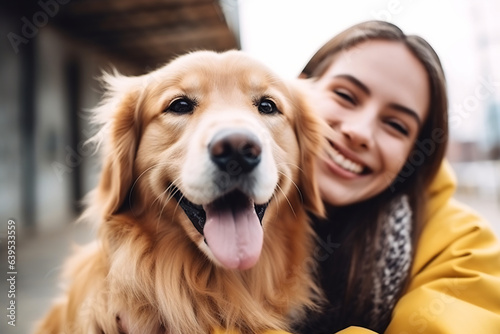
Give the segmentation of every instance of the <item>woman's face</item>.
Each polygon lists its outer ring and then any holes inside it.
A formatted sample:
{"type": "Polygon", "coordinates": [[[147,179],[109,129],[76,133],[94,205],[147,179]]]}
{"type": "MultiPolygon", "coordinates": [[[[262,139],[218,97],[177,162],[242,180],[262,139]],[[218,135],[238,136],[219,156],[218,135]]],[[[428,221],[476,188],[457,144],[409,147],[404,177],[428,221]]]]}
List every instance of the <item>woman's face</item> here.
{"type": "Polygon", "coordinates": [[[344,206],[368,199],[380,193],[390,185],[404,165],[412,149],[426,118],[429,104],[429,86],[427,74],[424,67],[414,55],[401,43],[389,41],[366,41],[338,54],[333,62],[322,77],[312,83],[314,98],[313,107],[333,130],[333,136],[330,141],[333,151],[319,161],[317,176],[322,197],[328,203],[335,206],[344,206]]]}

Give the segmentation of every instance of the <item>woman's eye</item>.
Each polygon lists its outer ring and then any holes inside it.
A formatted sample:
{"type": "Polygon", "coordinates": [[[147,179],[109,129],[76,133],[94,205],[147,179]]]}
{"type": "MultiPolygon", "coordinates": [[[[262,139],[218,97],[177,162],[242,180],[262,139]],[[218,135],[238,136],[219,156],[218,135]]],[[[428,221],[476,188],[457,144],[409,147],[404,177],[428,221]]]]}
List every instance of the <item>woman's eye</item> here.
{"type": "Polygon", "coordinates": [[[410,135],[409,134],[409,132],[407,128],[401,124],[397,122],[392,121],[388,121],[388,124],[397,131],[406,136],[410,135]]]}
{"type": "Polygon", "coordinates": [[[185,114],[190,113],[194,110],[195,106],[195,102],[187,98],[180,98],[171,102],[169,106],[167,107],[165,111],[169,111],[178,114],[185,114]]]}
{"type": "Polygon", "coordinates": [[[346,101],[352,104],[356,104],[356,101],[354,97],[348,92],[344,90],[336,89],[338,90],[334,90],[334,93],[341,98],[346,101]]]}
{"type": "Polygon", "coordinates": [[[265,114],[273,114],[279,111],[275,103],[272,101],[268,99],[261,99],[256,105],[260,113],[265,114]]]}

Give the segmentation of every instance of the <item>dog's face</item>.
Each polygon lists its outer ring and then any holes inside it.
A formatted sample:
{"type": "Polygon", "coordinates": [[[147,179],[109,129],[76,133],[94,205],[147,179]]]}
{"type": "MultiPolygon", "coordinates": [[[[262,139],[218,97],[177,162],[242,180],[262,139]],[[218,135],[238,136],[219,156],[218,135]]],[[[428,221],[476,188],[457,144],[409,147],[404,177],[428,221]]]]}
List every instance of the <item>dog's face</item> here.
{"type": "Polygon", "coordinates": [[[239,52],[222,53],[199,52],[180,57],[166,66],[146,76],[133,78],[109,78],[111,88],[121,85],[127,88],[114,89],[117,93],[111,94],[116,107],[111,118],[111,140],[100,186],[100,196],[109,197],[105,211],[109,214],[128,208],[132,210],[159,208],[158,216],[163,219],[173,219],[162,215],[163,208],[180,206],[189,219],[178,219],[185,232],[214,262],[227,268],[247,269],[257,262],[262,247],[263,231],[269,223],[263,218],[268,205],[286,205],[288,194],[300,191],[307,207],[317,213],[322,210],[311,168],[320,140],[317,121],[305,107],[297,91],[284,83],[262,65],[239,52]],[[120,79],[129,82],[119,84],[120,79]]]}

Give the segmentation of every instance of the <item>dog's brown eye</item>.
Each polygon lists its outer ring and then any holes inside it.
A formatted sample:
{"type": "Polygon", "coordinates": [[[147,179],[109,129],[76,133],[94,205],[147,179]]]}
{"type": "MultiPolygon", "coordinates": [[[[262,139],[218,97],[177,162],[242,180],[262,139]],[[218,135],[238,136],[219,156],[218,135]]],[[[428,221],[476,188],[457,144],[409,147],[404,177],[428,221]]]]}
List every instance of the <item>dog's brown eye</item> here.
{"type": "Polygon", "coordinates": [[[179,114],[183,114],[190,113],[194,110],[195,104],[194,102],[186,98],[182,98],[175,100],[167,107],[166,111],[170,111],[179,114]]]}
{"type": "Polygon", "coordinates": [[[270,100],[266,99],[264,99],[260,101],[257,106],[259,111],[260,112],[264,114],[273,114],[279,111],[274,102],[270,100]]]}

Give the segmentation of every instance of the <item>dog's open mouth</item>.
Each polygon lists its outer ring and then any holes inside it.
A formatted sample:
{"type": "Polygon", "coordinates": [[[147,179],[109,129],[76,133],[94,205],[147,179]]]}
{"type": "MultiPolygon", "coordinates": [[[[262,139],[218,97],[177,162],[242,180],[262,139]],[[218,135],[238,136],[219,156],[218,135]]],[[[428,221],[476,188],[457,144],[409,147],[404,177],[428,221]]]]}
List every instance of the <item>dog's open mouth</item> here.
{"type": "Polygon", "coordinates": [[[235,190],[221,197],[207,205],[196,205],[188,200],[176,188],[174,196],[194,226],[205,238],[206,243],[217,260],[226,268],[243,270],[252,267],[258,260],[262,248],[263,238],[263,232],[261,224],[267,205],[255,205],[251,199],[239,190],[235,190]]]}

